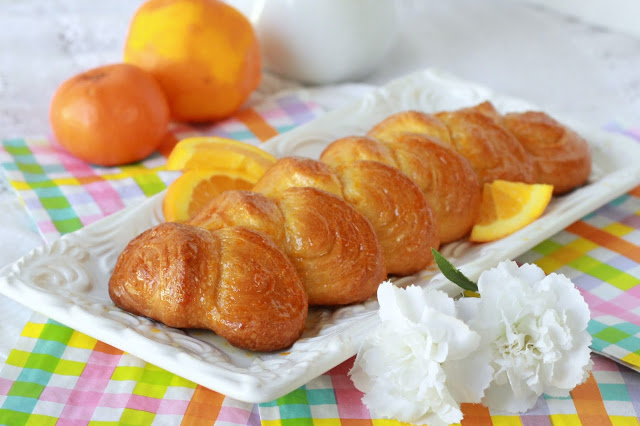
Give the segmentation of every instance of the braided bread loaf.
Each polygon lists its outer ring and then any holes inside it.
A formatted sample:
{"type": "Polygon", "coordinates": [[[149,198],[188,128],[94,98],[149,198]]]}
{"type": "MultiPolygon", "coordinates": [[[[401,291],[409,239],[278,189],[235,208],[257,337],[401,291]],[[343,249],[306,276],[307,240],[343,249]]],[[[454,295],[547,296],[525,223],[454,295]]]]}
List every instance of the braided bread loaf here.
{"type": "Polygon", "coordinates": [[[587,182],[592,164],[588,145],[580,136],[542,112],[500,114],[488,101],[476,106],[431,114],[408,110],[386,118],[364,135],[342,137],[328,145],[317,160],[298,157],[284,157],[268,170],[251,191],[228,191],[214,198],[186,224],[164,223],[134,238],[119,257],[109,284],[110,296],[119,307],[175,327],[211,329],[236,346],[253,350],[274,350],[290,346],[302,334],[309,305],[337,305],[361,302],[374,295],[380,282],[388,275],[410,275],[432,263],[431,248],[462,238],[471,230],[479,210],[482,184],[497,179],[553,184],[559,195],[587,182]]]}

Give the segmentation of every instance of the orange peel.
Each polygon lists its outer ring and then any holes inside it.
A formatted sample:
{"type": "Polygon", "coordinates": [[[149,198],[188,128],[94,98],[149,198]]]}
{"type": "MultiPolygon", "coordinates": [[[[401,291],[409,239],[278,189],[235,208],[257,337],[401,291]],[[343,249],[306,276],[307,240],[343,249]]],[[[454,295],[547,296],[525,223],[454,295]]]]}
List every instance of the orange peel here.
{"type": "Polygon", "coordinates": [[[485,183],[483,189],[483,196],[479,214],[470,236],[470,242],[485,242],[494,241],[505,237],[525,227],[540,217],[544,212],[551,200],[554,185],[542,184],[530,184],[500,180],[496,180],[490,183],[485,183]]]}

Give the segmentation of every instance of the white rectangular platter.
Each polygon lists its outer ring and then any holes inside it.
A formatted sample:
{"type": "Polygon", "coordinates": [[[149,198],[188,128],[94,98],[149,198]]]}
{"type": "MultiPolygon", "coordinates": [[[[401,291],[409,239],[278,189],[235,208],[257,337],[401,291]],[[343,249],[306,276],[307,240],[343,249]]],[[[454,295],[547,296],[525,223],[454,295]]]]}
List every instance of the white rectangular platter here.
{"type": "MultiPolygon", "coordinates": [[[[266,402],[286,394],[354,355],[362,338],[377,322],[377,303],[374,298],[362,304],[334,309],[311,309],[305,334],[290,348],[276,353],[252,353],[235,348],[211,332],[173,329],[118,309],[108,297],[107,285],[118,255],[130,240],[141,232],[163,221],[161,205],[163,194],[159,194],[142,204],[122,211],[37,249],[0,271],[0,292],[57,321],[192,381],[236,399],[249,402],[266,402]]],[[[300,155],[316,158],[327,144],[339,137],[364,134],[378,121],[393,113],[409,109],[433,112],[458,108],[489,100],[502,112],[539,109],[525,102],[498,94],[488,89],[435,70],[427,70],[404,77],[370,93],[357,102],[326,114],[314,121],[268,141],[263,147],[277,156],[300,155]]],[[[538,243],[640,183],[640,144],[623,136],[602,132],[546,112],[580,132],[590,143],[593,155],[593,172],[588,184],[565,196],[554,199],[543,216],[526,228],[497,242],[477,245],[462,241],[449,244],[440,250],[472,279],[501,260],[515,258],[538,243]]],[[[437,287],[451,293],[458,292],[456,287],[431,269],[396,281],[399,285],[412,283],[437,287]]]]}

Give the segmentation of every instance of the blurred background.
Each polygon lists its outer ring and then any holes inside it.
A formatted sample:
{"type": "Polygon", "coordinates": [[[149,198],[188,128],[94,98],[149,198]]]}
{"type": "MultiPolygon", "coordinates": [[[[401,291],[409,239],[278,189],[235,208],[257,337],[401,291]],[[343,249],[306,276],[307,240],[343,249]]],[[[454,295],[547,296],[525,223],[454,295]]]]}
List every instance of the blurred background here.
{"type": "MultiPolygon", "coordinates": [[[[640,2],[633,0],[568,0],[561,2],[546,0],[490,0],[479,2],[468,0],[394,0],[398,13],[398,33],[379,65],[358,83],[377,85],[415,70],[427,67],[436,67],[491,87],[496,90],[526,99],[552,111],[601,125],[611,120],[637,121],[640,116],[640,25],[636,22],[640,13],[640,2]]],[[[64,80],[82,70],[122,59],[122,48],[130,19],[141,0],[111,0],[107,2],[72,0],[0,0],[0,133],[2,137],[40,135],[48,133],[47,113],[49,102],[56,87],[64,80]]],[[[254,12],[256,0],[227,0],[249,16],[254,12]]],[[[326,32],[330,32],[333,24],[326,22],[326,32]]]]}

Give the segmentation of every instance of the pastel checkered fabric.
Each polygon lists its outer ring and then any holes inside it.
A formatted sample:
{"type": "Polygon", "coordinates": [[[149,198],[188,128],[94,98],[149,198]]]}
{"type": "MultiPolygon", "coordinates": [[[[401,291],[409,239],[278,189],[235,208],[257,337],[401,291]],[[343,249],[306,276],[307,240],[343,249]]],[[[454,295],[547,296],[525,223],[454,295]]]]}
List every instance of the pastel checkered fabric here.
{"type": "Polygon", "coordinates": [[[40,315],[35,315],[27,325],[7,361],[0,378],[0,424],[17,425],[94,424],[106,422],[141,425],[167,425],[185,423],[197,424],[216,420],[219,424],[242,425],[260,425],[258,410],[254,405],[239,402],[197,385],[40,315]]]}
{"type": "Polygon", "coordinates": [[[580,289],[591,310],[592,319],[589,325],[589,330],[593,337],[592,349],[605,355],[622,361],[627,365],[640,371],[640,186],[599,209],[540,244],[521,257],[520,261],[538,264],[548,274],[554,272],[561,273],[570,278],[580,289]]]}
{"type": "MultiPolygon", "coordinates": [[[[560,425],[638,425],[638,416],[640,412],[640,374],[626,368],[604,357],[593,355],[594,365],[592,374],[586,383],[576,388],[568,398],[558,398],[545,395],[539,398],[534,408],[523,414],[517,415],[491,411],[479,404],[463,404],[462,409],[464,417],[461,425],[509,425],[538,426],[555,424],[560,425]]],[[[347,374],[353,363],[354,357],[290,394],[269,403],[260,404],[260,415],[263,426],[312,426],[316,425],[331,426],[347,425],[352,426],[387,426],[404,424],[397,421],[375,418],[361,402],[362,394],[354,387],[347,374]]]]}

